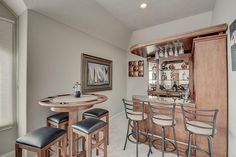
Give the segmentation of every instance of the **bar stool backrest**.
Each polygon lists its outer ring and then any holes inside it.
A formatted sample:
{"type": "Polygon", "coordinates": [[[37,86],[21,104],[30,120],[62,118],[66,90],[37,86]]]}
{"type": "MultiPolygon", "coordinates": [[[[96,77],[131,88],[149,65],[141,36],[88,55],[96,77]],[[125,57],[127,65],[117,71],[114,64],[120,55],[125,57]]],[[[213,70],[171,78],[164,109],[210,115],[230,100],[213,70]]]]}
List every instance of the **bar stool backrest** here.
{"type": "Polygon", "coordinates": [[[183,116],[185,128],[187,131],[191,131],[187,129],[187,125],[201,129],[203,129],[211,132],[210,136],[214,136],[216,132],[216,118],[218,113],[218,109],[201,109],[197,109],[194,107],[189,107],[187,104],[186,106],[182,105],[181,106],[183,114],[183,116]],[[191,121],[193,121],[196,123],[191,123],[191,121]],[[204,123],[205,125],[200,125],[204,123]]]}
{"type": "Polygon", "coordinates": [[[159,121],[161,121],[167,124],[169,124],[169,126],[174,126],[175,124],[175,112],[176,104],[174,103],[170,104],[166,104],[160,103],[149,102],[149,108],[151,115],[152,121],[154,124],[156,120],[159,121]]]}
{"type": "Polygon", "coordinates": [[[131,101],[131,100],[122,99],[122,102],[123,100],[125,110],[126,116],[127,119],[134,120],[133,116],[134,117],[140,117],[137,119],[143,120],[145,119],[144,114],[144,102],[136,100],[131,101]]]}

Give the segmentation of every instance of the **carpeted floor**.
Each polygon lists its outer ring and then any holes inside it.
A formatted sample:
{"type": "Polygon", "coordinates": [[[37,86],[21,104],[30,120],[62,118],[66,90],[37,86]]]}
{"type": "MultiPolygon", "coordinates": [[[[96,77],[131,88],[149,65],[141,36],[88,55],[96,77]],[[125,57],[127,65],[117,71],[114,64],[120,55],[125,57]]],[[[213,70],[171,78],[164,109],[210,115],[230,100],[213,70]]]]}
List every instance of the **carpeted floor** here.
{"type": "MultiPolygon", "coordinates": [[[[127,146],[125,152],[123,149],[127,127],[127,121],[124,113],[123,113],[111,118],[110,123],[110,144],[108,147],[108,157],[136,157],[136,145],[128,141],[127,146]]],[[[148,149],[149,149],[147,145],[141,144],[139,146],[139,157],[147,157],[148,149]]],[[[161,152],[153,149],[153,154],[150,155],[150,157],[156,157],[161,156],[161,152]]],[[[165,153],[165,157],[174,157],[177,155],[169,153],[165,153]]],[[[100,156],[102,157],[102,152],[100,156]]]]}

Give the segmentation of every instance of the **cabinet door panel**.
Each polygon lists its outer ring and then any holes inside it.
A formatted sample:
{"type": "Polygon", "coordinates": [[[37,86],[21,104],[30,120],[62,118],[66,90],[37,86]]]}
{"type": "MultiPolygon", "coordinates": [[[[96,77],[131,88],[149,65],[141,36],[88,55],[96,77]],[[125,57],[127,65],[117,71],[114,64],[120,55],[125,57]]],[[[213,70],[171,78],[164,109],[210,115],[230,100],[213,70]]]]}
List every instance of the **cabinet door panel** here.
{"type": "MultiPolygon", "coordinates": [[[[219,109],[216,126],[217,130],[217,134],[213,137],[213,146],[214,156],[221,157],[227,157],[227,65],[226,42],[226,35],[216,35],[218,36],[199,38],[194,40],[194,91],[197,108],[208,109],[219,109]]],[[[197,137],[196,140],[197,145],[207,150],[208,149],[208,145],[207,141],[205,137],[197,137]]],[[[201,152],[197,151],[197,156],[202,157],[207,155],[201,153],[201,152]]]]}

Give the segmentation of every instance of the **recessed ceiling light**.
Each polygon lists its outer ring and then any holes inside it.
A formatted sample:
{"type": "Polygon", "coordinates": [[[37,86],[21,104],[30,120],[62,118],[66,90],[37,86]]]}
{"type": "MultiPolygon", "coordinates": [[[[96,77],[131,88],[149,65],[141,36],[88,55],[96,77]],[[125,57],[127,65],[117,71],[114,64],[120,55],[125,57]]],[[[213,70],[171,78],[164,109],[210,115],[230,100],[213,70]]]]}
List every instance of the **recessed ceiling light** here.
{"type": "Polygon", "coordinates": [[[145,9],[147,6],[147,4],[146,3],[142,3],[140,6],[141,9],[145,9]]]}

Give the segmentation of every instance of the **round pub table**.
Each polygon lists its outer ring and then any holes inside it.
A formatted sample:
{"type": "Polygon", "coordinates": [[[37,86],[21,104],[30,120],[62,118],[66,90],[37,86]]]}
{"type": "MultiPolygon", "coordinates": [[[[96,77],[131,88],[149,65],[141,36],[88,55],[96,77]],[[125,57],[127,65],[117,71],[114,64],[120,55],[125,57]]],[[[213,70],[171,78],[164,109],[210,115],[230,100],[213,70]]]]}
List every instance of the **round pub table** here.
{"type": "Polygon", "coordinates": [[[72,136],[72,132],[71,125],[72,125],[78,122],[78,111],[79,111],[90,108],[97,104],[104,102],[108,99],[106,96],[102,95],[95,94],[87,95],[81,95],[81,97],[79,98],[77,98],[70,94],[66,94],[64,95],[58,95],[45,98],[39,101],[39,104],[46,107],[49,107],[52,111],[57,112],[68,112],[69,114],[69,119],[68,123],[69,123],[68,129],[69,145],[69,156],[72,157],[72,154],[74,154],[74,152],[72,152],[72,148],[73,140],[71,134],[72,136]]]}

